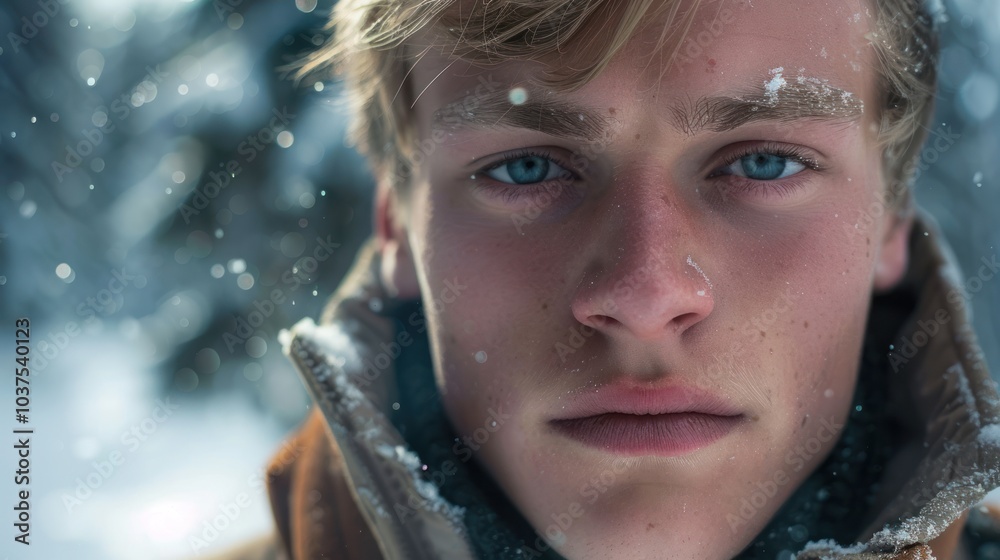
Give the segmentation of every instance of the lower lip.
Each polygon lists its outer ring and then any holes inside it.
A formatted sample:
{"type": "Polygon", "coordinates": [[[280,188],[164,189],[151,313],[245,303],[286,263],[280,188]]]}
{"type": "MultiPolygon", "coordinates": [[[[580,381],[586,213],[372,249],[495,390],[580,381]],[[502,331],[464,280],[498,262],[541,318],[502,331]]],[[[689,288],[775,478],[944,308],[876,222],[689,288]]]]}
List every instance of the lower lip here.
{"type": "Polygon", "coordinates": [[[670,456],[683,454],[706,446],[725,436],[743,422],[743,416],[725,416],[689,412],[653,415],[641,415],[610,413],[578,419],[553,421],[553,426],[563,434],[592,447],[615,453],[627,455],[649,455],[670,456]]]}

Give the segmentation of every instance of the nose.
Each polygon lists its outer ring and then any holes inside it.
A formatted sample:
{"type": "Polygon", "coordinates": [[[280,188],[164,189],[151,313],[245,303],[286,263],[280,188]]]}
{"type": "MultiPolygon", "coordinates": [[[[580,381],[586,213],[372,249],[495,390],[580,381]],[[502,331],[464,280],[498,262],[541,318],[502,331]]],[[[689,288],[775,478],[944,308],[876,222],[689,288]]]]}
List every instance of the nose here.
{"type": "Polygon", "coordinates": [[[589,252],[571,307],[577,321],[611,336],[627,334],[644,341],[659,340],[669,336],[678,337],[708,317],[714,308],[714,289],[707,271],[699,264],[697,239],[693,236],[695,229],[687,225],[692,222],[685,210],[665,197],[661,186],[656,197],[635,197],[629,202],[608,205],[607,215],[598,221],[600,233],[592,238],[595,249],[589,252]]]}

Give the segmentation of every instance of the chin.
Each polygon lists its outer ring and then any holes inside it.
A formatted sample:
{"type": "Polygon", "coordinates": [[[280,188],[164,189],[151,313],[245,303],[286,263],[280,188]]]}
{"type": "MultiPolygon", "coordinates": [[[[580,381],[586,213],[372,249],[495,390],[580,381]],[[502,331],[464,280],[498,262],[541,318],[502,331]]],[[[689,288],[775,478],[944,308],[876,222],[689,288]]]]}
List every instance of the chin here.
{"type": "Polygon", "coordinates": [[[659,560],[728,560],[737,555],[752,539],[754,535],[741,533],[730,535],[725,526],[719,527],[717,516],[714,523],[703,516],[694,516],[687,512],[675,510],[668,511],[634,508],[628,513],[620,515],[619,519],[606,515],[567,533],[565,543],[556,549],[568,560],[634,560],[638,559],[659,560]],[[719,535],[720,531],[725,531],[725,536],[719,535]]]}
{"type": "MultiPolygon", "coordinates": [[[[726,485],[722,486],[720,477],[713,475],[697,484],[669,485],[649,480],[622,482],[589,499],[580,499],[576,508],[571,501],[564,508],[538,508],[539,517],[531,525],[568,560],[631,560],[645,558],[655,560],[730,559],[739,553],[767,523],[773,512],[764,511],[749,522],[733,527],[726,523],[726,514],[738,508],[739,497],[746,481],[730,476],[726,485]]],[[[565,503],[557,497],[547,503],[565,503]]],[[[768,505],[778,506],[779,501],[768,505]]]]}

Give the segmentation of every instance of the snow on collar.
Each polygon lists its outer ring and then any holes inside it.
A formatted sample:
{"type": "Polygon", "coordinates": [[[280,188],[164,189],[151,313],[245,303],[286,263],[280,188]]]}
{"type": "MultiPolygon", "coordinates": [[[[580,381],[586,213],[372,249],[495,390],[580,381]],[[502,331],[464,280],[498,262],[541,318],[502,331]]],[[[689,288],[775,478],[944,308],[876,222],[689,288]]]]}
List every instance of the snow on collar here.
{"type": "MultiPolygon", "coordinates": [[[[356,501],[387,558],[472,560],[471,547],[466,537],[462,520],[465,510],[450,503],[437,493],[437,488],[422,477],[420,458],[410,450],[403,438],[385,415],[377,397],[381,392],[365,390],[374,386],[373,381],[389,381],[366,377],[362,353],[367,349],[358,337],[348,333],[341,323],[317,326],[310,317],[279,334],[284,353],[291,359],[307,389],[320,408],[342,453],[356,501]],[[418,517],[406,519],[396,515],[396,507],[420,504],[418,517]]],[[[392,371],[375,373],[389,376],[394,375],[392,371]]]]}

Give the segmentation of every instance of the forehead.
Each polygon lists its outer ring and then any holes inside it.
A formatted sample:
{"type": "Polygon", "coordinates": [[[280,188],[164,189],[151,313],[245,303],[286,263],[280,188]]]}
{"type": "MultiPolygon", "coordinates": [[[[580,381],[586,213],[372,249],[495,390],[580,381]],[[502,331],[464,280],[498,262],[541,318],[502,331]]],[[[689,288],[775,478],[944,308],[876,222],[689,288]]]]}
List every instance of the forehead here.
{"type": "MultiPolygon", "coordinates": [[[[800,87],[814,90],[829,87],[834,91],[850,93],[855,99],[863,99],[865,108],[874,107],[876,77],[873,52],[866,37],[872,29],[875,15],[865,0],[828,1],[824,0],[772,0],[714,1],[702,1],[679,49],[675,63],[668,66],[666,60],[677,41],[668,41],[657,49],[666,22],[661,18],[644,25],[627,42],[604,71],[578,91],[549,94],[595,108],[652,109],[665,118],[678,107],[690,106],[693,100],[726,93],[735,94],[760,89],[800,87]]],[[[484,83],[499,83],[504,92],[517,85],[529,88],[531,80],[541,77],[546,67],[562,67],[566,61],[556,57],[540,61],[508,61],[484,70],[464,60],[452,60],[432,48],[416,55],[409,78],[409,87],[416,101],[413,108],[420,128],[427,131],[444,106],[463,102],[484,83]]]]}

